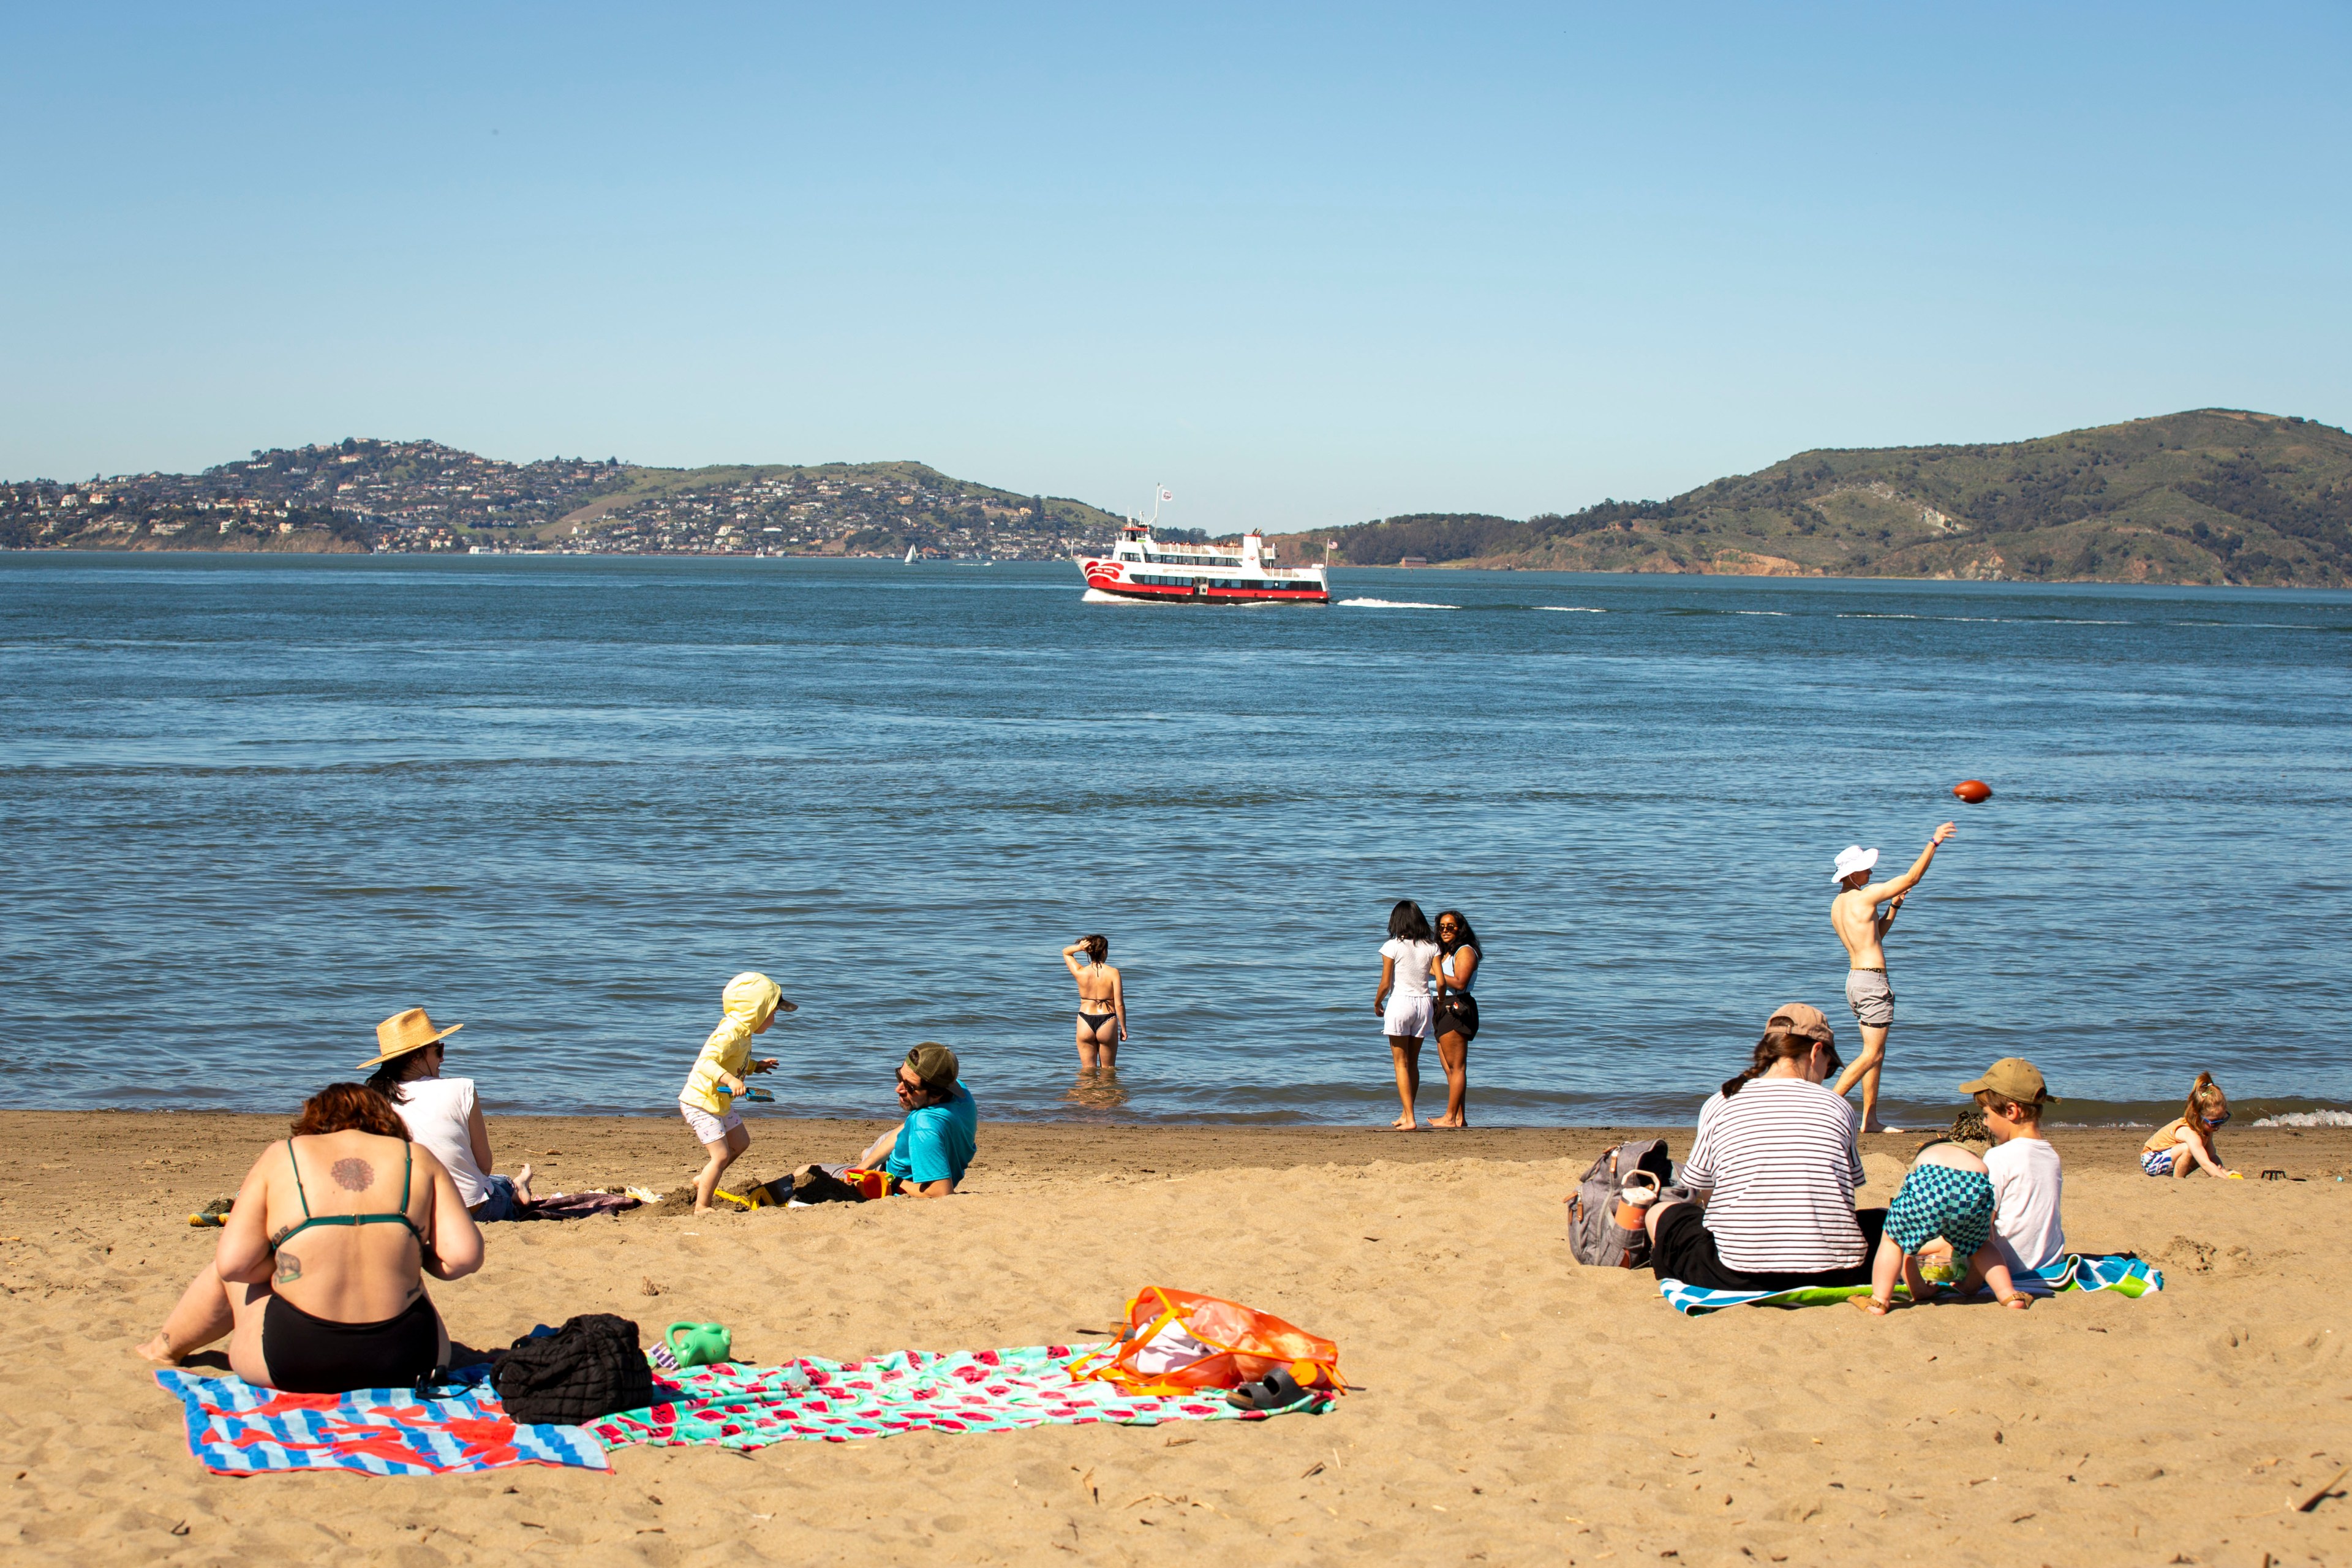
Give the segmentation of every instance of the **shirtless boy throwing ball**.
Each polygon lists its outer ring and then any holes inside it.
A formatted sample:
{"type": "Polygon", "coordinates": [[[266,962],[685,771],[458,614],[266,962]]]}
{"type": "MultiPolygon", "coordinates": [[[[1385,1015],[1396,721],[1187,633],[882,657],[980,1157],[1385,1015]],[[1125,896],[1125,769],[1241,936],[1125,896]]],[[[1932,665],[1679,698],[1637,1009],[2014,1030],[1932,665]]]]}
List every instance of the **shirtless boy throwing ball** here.
{"type": "Polygon", "coordinates": [[[1895,998],[1888,981],[1882,941],[1909,889],[1922,879],[1940,844],[1954,834],[1957,826],[1948,821],[1937,828],[1929,843],[1908,870],[1892,880],[1870,884],[1868,876],[1878,859],[1878,851],[1852,845],[1836,858],[1834,876],[1843,889],[1832,902],[1832,921],[1850,957],[1845,994],[1861,1027],[1863,1050],[1838,1079],[1834,1091],[1843,1097],[1859,1080],[1863,1089],[1861,1131],[1885,1131],[1877,1113],[1881,1073],[1895,998]]]}

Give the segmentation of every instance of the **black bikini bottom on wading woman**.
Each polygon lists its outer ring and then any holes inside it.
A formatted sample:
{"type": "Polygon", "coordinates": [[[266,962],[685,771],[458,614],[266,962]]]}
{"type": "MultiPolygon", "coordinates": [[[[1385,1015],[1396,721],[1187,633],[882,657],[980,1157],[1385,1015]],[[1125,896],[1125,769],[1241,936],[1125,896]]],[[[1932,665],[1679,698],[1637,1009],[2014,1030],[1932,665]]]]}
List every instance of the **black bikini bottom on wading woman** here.
{"type": "Polygon", "coordinates": [[[1713,1233],[1704,1225],[1705,1208],[1698,1204],[1680,1204],[1659,1218],[1651,1261],[1656,1279],[1675,1279],[1685,1284],[1710,1289],[1774,1291],[1811,1287],[1838,1287],[1871,1284],[1872,1263],[1882,1235],[1887,1211],[1882,1207],[1856,1211],[1855,1217],[1864,1245],[1862,1262],[1851,1268],[1817,1272],[1748,1272],[1731,1268],[1721,1262],[1713,1233]]]}
{"type": "Polygon", "coordinates": [[[1465,1044],[1474,1039],[1479,1029],[1479,1015],[1475,996],[1462,993],[1448,993],[1435,999],[1433,1008],[1433,1034],[1436,1036],[1459,1035],[1465,1044]]]}
{"type": "Polygon", "coordinates": [[[413,1387],[420,1377],[435,1372],[439,1355],[440,1324],[429,1297],[421,1292],[411,1305],[396,1317],[373,1323],[348,1323],[315,1317],[274,1293],[265,1306],[262,1328],[262,1353],[275,1388],[287,1393],[338,1394],[358,1389],[413,1387]]]}

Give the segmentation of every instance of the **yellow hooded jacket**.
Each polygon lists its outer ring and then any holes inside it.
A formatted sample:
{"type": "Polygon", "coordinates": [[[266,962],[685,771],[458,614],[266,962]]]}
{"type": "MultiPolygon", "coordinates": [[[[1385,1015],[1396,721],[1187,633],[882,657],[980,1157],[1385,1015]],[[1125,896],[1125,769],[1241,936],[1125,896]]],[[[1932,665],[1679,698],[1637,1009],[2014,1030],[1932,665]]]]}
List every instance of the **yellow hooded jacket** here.
{"type": "Polygon", "coordinates": [[[740,1078],[749,1052],[749,1043],[756,1027],[776,1010],[782,991],[765,973],[750,971],[733,977],[722,993],[724,1019],[707,1039],[681,1092],[680,1102],[715,1115],[725,1115],[730,1108],[732,1096],[720,1081],[721,1072],[740,1078]]]}

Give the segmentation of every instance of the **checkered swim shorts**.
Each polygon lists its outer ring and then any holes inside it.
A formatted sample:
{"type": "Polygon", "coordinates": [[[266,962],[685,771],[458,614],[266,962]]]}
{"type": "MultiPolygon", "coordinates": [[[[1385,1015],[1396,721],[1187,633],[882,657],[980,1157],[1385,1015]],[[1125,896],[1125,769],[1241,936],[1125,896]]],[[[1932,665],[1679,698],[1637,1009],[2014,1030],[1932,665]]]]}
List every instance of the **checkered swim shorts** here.
{"type": "Polygon", "coordinates": [[[1926,1163],[1911,1169],[1888,1210],[1885,1233],[1907,1256],[1915,1256],[1927,1244],[1939,1237],[1950,1243],[1955,1261],[1964,1261],[1987,1244],[1991,1234],[1995,1207],[1993,1189],[1988,1173],[1926,1163]]]}

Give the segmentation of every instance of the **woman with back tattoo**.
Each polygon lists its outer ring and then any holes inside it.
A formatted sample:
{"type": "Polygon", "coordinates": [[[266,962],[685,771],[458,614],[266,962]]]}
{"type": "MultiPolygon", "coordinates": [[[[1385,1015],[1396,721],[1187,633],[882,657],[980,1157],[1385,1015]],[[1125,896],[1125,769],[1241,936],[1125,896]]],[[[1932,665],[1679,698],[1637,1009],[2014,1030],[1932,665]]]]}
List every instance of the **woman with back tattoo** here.
{"type": "Polygon", "coordinates": [[[483,1240],[450,1173],[431,1152],[410,1142],[396,1110],[380,1092],[358,1083],[331,1084],[306,1103],[289,1138],[268,1147],[245,1176],[212,1259],[198,1272],[156,1336],[137,1349],[148,1360],[173,1365],[192,1352],[226,1336],[230,1368],[248,1383],[294,1393],[341,1393],[359,1388],[407,1386],[447,1363],[448,1337],[422,1281],[425,1273],[453,1281],[479,1268],[483,1240]]]}

